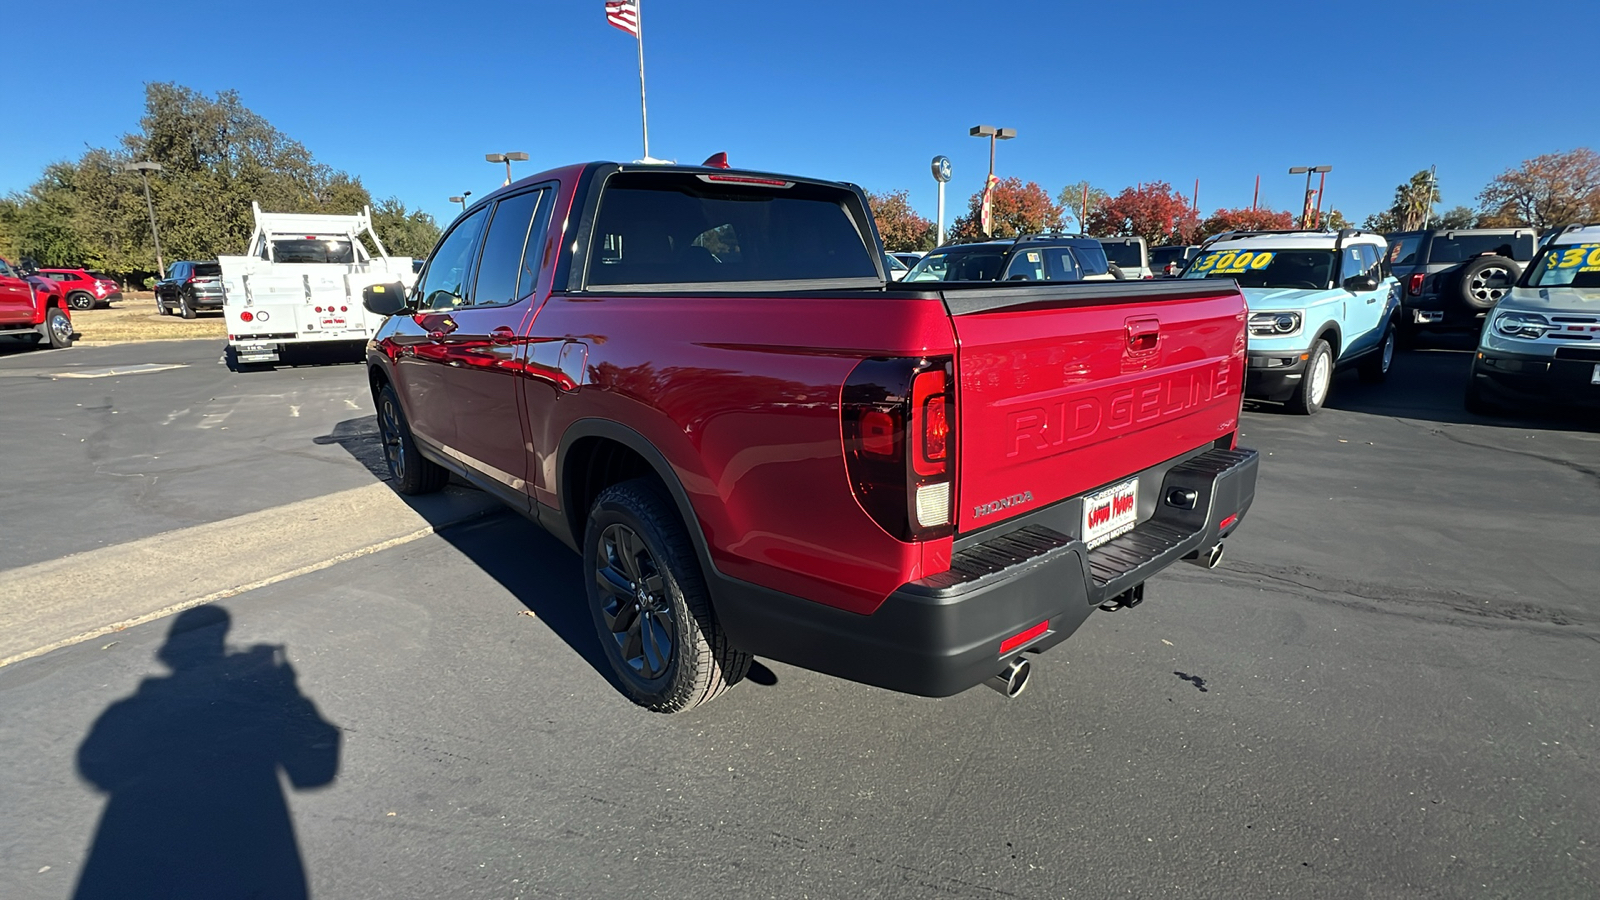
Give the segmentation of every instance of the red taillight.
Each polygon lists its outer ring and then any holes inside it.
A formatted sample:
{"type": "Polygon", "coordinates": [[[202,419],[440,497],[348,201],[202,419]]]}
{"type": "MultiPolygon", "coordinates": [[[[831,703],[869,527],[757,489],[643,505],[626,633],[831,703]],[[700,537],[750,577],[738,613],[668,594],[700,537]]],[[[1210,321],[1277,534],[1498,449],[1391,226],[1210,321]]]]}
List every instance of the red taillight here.
{"type": "Polygon", "coordinates": [[[946,470],[949,427],[945,373],[942,369],[920,372],[913,381],[912,396],[912,433],[918,437],[917,449],[912,458],[913,469],[918,476],[943,475],[946,470]]]}
{"type": "Polygon", "coordinates": [[[250,311],[244,311],[240,313],[240,318],[242,322],[249,323],[253,321],[254,317],[250,311]]]}
{"type": "Polygon", "coordinates": [[[1411,274],[1408,285],[1408,291],[1411,296],[1416,296],[1420,295],[1425,279],[1425,273],[1419,272],[1411,274]]]}
{"type": "Polygon", "coordinates": [[[1049,629],[1047,620],[1036,625],[1003,641],[1000,646],[1000,655],[1004,655],[1019,647],[1024,646],[1047,633],[1049,629]]]}
{"type": "Polygon", "coordinates": [[[346,306],[341,306],[340,308],[340,312],[346,312],[348,311],[348,307],[346,306]]]}
{"type": "Polygon", "coordinates": [[[955,444],[951,437],[955,417],[952,357],[869,359],[858,364],[845,383],[841,395],[841,419],[846,466],[852,489],[863,510],[889,534],[906,542],[947,536],[953,532],[953,483],[955,444]]]}
{"type": "Polygon", "coordinates": [[[316,307],[315,308],[315,312],[319,313],[319,314],[323,311],[322,307],[318,306],[316,307]]]}
{"type": "Polygon", "coordinates": [[[1234,514],[1223,519],[1219,526],[1219,531],[1225,531],[1238,521],[1238,514],[1234,514]]]}

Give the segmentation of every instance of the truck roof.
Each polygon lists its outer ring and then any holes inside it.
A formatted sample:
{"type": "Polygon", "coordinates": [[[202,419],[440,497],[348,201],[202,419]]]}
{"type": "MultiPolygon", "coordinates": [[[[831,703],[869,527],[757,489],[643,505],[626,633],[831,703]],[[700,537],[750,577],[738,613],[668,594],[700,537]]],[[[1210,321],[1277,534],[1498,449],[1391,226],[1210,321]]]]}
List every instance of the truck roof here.
{"type": "Polygon", "coordinates": [[[1571,225],[1551,238],[1550,243],[1562,245],[1600,242],[1600,223],[1586,223],[1588,224],[1571,225]]]}
{"type": "MultiPolygon", "coordinates": [[[[1335,232],[1305,230],[1301,231],[1267,232],[1246,232],[1235,235],[1226,235],[1204,246],[1208,250],[1236,249],[1243,247],[1266,249],[1334,249],[1340,242],[1340,234],[1335,232]]],[[[1385,235],[1369,232],[1345,233],[1342,244],[1371,244],[1386,247],[1387,243],[1385,235]]]]}

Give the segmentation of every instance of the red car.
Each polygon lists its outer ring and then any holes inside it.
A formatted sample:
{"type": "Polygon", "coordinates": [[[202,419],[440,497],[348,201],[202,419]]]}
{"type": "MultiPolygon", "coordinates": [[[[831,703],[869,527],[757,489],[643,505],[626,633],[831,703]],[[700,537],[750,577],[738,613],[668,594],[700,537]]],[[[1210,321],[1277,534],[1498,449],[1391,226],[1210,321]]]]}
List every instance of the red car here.
{"type": "Polygon", "coordinates": [[[70,346],[74,331],[59,285],[51,280],[30,272],[27,274],[0,258],[0,337],[20,337],[36,345],[59,349],[70,346]]]}
{"type": "Polygon", "coordinates": [[[122,299],[121,285],[109,276],[82,269],[47,268],[39,270],[39,275],[61,284],[61,293],[72,310],[87,310],[122,299]]]}
{"type": "Polygon", "coordinates": [[[587,604],[608,662],[631,699],[655,711],[678,712],[716,696],[746,673],[753,654],[891,690],[941,697],[984,683],[1012,697],[1027,683],[1031,656],[1065,640],[1095,612],[1141,604],[1146,581],[1181,559],[1212,567],[1254,498],[1258,454],[1236,446],[1246,367],[1246,302],[1234,283],[1182,281],[891,282],[863,191],[849,184],[723,168],[594,163],[549,171],[504,187],[464,211],[442,236],[413,289],[377,284],[364,291],[367,310],[388,317],[367,347],[369,377],[390,474],[402,493],[438,491],[453,472],[492,493],[582,554],[587,604]]]}

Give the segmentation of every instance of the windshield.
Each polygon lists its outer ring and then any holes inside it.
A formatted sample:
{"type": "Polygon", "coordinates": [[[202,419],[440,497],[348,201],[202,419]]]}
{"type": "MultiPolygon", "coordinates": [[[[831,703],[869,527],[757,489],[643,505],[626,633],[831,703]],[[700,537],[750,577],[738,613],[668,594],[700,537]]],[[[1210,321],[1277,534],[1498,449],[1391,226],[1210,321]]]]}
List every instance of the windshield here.
{"type": "Polygon", "coordinates": [[[1335,255],[1331,250],[1286,250],[1212,250],[1194,262],[1183,274],[1182,278],[1232,278],[1245,288],[1326,289],[1330,287],[1335,255]]]}
{"type": "Polygon", "coordinates": [[[1560,245],[1549,248],[1540,259],[1529,275],[1527,285],[1534,287],[1567,287],[1590,288],[1600,287],[1600,242],[1572,245],[1560,245]]]}
{"type": "Polygon", "coordinates": [[[1138,268],[1145,265],[1139,244],[1135,242],[1109,241],[1101,241],[1102,246],[1110,262],[1122,268],[1138,268]]]}
{"type": "Polygon", "coordinates": [[[355,262],[353,245],[349,239],[280,239],[273,241],[273,252],[275,261],[282,263],[336,263],[343,264],[355,262]]]}
{"type": "Polygon", "coordinates": [[[1428,253],[1429,264],[1450,263],[1459,263],[1480,255],[1493,254],[1504,256],[1519,261],[1529,261],[1534,254],[1534,238],[1531,233],[1521,234],[1439,234],[1434,237],[1428,253]]]}
{"type": "Polygon", "coordinates": [[[993,281],[998,277],[1007,248],[999,246],[980,246],[931,251],[914,266],[903,280],[908,282],[919,281],[993,281]]]}

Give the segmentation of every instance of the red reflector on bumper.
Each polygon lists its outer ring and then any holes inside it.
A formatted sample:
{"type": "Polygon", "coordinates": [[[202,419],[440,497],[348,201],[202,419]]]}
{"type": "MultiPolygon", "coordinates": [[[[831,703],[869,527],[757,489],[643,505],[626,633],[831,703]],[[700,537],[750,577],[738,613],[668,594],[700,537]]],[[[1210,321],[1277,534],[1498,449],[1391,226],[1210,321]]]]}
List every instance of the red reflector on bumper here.
{"type": "Polygon", "coordinates": [[[1003,655],[1034,640],[1043,635],[1049,630],[1048,621],[1044,621],[1029,629],[1003,641],[1000,647],[1000,654],[1003,655]]]}
{"type": "Polygon", "coordinates": [[[1226,530],[1238,521],[1238,514],[1233,514],[1224,519],[1219,525],[1219,531],[1224,531],[1226,530]]]}

